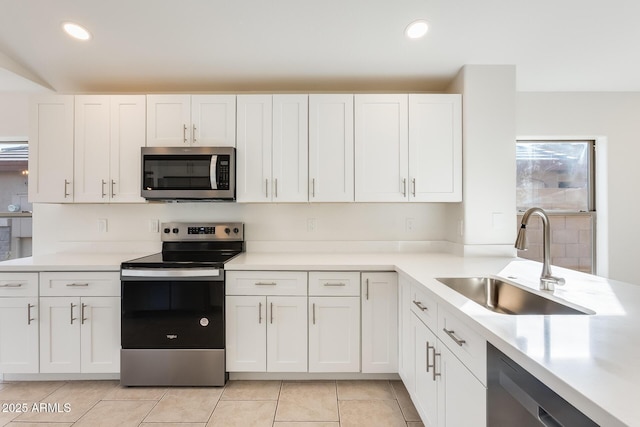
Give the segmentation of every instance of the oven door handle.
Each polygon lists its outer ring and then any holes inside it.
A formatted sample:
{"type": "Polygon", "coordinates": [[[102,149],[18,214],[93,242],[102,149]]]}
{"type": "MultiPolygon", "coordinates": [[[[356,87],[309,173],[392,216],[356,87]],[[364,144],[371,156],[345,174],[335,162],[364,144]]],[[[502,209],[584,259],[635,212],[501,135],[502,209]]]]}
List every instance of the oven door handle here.
{"type": "Polygon", "coordinates": [[[222,269],[215,268],[211,269],[192,268],[174,269],[150,268],[148,269],[139,268],[135,269],[121,269],[121,277],[131,279],[142,279],[149,278],[156,279],[193,278],[211,278],[215,280],[223,280],[222,269]]]}

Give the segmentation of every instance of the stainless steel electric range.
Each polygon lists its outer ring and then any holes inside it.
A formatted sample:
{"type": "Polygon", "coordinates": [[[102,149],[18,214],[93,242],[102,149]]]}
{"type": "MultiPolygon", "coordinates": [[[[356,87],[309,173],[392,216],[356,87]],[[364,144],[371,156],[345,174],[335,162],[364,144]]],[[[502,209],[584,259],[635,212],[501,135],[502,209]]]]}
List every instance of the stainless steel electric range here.
{"type": "Polygon", "coordinates": [[[224,263],[244,251],[244,228],[242,223],[163,223],[161,227],[162,252],[145,257],[123,262],[121,266],[121,346],[121,384],[125,386],[223,386],[228,378],[225,368],[225,305],[224,263]]]}

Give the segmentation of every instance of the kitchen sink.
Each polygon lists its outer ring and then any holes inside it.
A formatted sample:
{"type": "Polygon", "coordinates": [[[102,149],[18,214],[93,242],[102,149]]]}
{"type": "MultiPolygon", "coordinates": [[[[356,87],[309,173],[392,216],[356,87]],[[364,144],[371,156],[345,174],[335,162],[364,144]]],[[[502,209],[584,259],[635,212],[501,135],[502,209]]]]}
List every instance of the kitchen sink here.
{"type": "Polygon", "coordinates": [[[497,278],[487,277],[445,277],[436,279],[450,288],[486,308],[497,313],[516,315],[565,315],[569,314],[580,315],[594,314],[590,310],[572,307],[536,294],[513,284],[497,278]]]}

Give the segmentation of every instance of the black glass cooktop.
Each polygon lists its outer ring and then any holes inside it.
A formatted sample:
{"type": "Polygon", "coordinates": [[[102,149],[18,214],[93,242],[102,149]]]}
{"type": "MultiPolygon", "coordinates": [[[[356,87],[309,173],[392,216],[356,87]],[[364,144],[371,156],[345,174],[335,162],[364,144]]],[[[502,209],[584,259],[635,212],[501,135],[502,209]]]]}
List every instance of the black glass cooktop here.
{"type": "Polygon", "coordinates": [[[241,253],[243,249],[242,242],[228,242],[224,245],[217,245],[210,242],[200,242],[196,243],[190,242],[189,244],[172,242],[165,242],[163,245],[163,251],[155,254],[123,262],[120,266],[124,269],[129,268],[200,268],[204,267],[215,268],[223,268],[223,264],[241,253]]]}

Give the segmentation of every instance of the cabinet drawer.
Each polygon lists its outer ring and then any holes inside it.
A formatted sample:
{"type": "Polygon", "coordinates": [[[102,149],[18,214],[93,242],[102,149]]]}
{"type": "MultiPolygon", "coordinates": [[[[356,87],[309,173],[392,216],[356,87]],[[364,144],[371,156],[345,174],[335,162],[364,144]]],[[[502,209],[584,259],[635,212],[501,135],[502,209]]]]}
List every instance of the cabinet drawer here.
{"type": "Polygon", "coordinates": [[[437,322],[437,304],[430,291],[425,288],[421,285],[417,283],[412,283],[411,288],[411,309],[423,323],[433,331],[436,331],[438,323],[437,322]]]}
{"type": "Polygon", "coordinates": [[[487,352],[486,345],[486,340],[465,323],[441,307],[439,307],[438,325],[437,334],[442,343],[446,345],[455,356],[486,386],[486,356],[487,352]]]}
{"type": "Polygon", "coordinates": [[[307,296],[307,273],[294,271],[226,271],[226,295],[264,295],[269,296],[274,295],[307,296]]]}
{"type": "Polygon", "coordinates": [[[40,296],[120,296],[120,278],[118,272],[42,272],[40,275],[40,296]]]}
{"type": "Polygon", "coordinates": [[[38,296],[38,273],[21,273],[18,272],[14,273],[4,273],[0,274],[0,297],[15,297],[38,296]]]}
{"type": "Polygon", "coordinates": [[[360,296],[360,272],[328,272],[309,272],[309,296],[360,296]]]}

